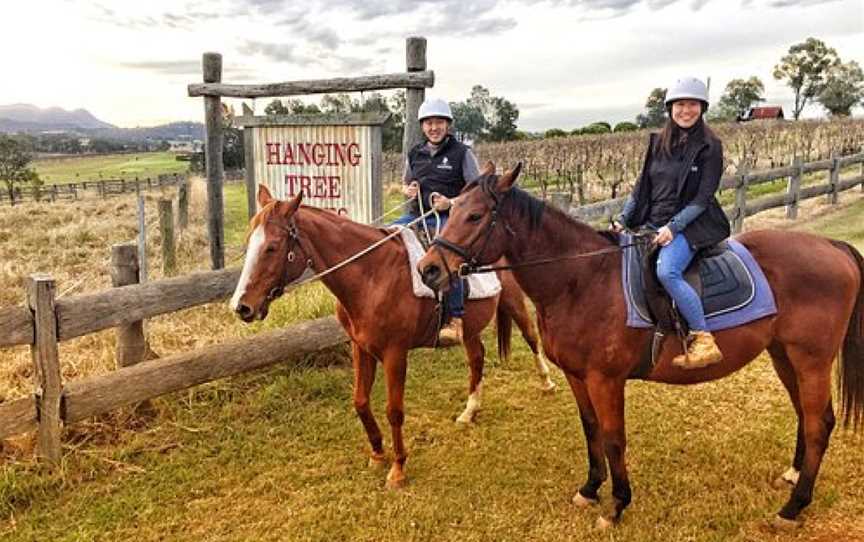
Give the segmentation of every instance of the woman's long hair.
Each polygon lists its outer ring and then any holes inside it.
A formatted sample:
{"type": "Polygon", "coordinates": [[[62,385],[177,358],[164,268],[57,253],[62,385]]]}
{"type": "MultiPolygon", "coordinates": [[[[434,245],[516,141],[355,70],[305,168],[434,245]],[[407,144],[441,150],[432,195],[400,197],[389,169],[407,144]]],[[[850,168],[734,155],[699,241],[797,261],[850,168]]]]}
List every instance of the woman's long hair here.
{"type": "Polygon", "coordinates": [[[705,140],[718,140],[716,135],[705,122],[704,115],[706,107],[703,106],[700,118],[694,126],[688,130],[681,129],[673,120],[671,114],[671,103],[667,109],[667,119],[659,135],[657,146],[655,153],[659,150],[667,157],[671,157],[674,148],[681,146],[685,146],[690,138],[695,137],[705,140]]]}

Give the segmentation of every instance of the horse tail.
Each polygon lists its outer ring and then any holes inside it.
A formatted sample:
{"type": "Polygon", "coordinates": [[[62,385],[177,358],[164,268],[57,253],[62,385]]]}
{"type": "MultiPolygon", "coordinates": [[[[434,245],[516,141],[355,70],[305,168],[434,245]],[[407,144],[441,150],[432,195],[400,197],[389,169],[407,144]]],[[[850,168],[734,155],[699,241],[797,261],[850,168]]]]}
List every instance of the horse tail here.
{"type": "Polygon", "coordinates": [[[864,257],[855,247],[848,243],[840,241],[834,241],[835,245],[847,252],[858,266],[860,279],[856,302],[849,322],[840,355],[840,367],[838,379],[844,426],[848,427],[851,421],[853,429],[857,431],[864,421],[864,257]]]}
{"type": "MultiPolygon", "coordinates": [[[[513,319],[503,299],[499,299],[499,303],[496,312],[496,326],[497,334],[498,356],[501,361],[509,361],[511,350],[511,340],[513,319]]],[[[502,297],[505,295],[502,291],[502,297]]]]}

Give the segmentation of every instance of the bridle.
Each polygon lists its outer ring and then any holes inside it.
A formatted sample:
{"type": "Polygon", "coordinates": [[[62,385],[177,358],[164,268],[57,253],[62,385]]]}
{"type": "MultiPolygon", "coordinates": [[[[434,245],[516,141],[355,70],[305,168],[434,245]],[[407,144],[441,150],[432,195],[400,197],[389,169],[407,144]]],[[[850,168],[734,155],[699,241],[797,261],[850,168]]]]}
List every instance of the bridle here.
{"type": "MultiPolygon", "coordinates": [[[[499,217],[499,207],[510,192],[505,192],[502,196],[493,189],[498,176],[491,176],[479,185],[483,190],[494,202],[491,211],[491,218],[484,231],[479,235],[466,247],[454,243],[439,236],[432,243],[437,250],[446,249],[458,255],[464,260],[456,273],[459,277],[502,270],[510,270],[519,268],[536,266],[568,260],[586,258],[616,252],[635,246],[641,242],[643,234],[635,234],[636,242],[613,246],[589,252],[535,260],[506,265],[481,265],[479,261],[482,254],[488,245],[495,227],[500,223],[509,235],[515,236],[514,230],[499,217]],[[479,250],[472,254],[472,248],[482,240],[482,244],[479,250]]],[[[454,276],[443,256],[442,261],[450,279],[454,276]]]]}
{"type": "MultiPolygon", "coordinates": [[[[470,274],[478,273],[481,265],[479,261],[481,256],[486,249],[492,236],[494,230],[499,223],[498,208],[507,192],[503,197],[490,187],[493,183],[490,179],[498,180],[497,176],[490,176],[480,184],[480,188],[494,201],[491,211],[491,219],[487,224],[484,231],[479,235],[466,247],[461,246],[438,236],[432,241],[432,245],[439,251],[443,248],[456,254],[464,260],[457,273],[461,278],[470,274]],[[472,254],[472,249],[482,240],[479,250],[472,254]]],[[[500,221],[506,232],[512,236],[516,234],[507,223],[500,221]]],[[[452,273],[446,263],[446,258],[441,258],[444,263],[448,275],[452,277],[452,273]]]]}

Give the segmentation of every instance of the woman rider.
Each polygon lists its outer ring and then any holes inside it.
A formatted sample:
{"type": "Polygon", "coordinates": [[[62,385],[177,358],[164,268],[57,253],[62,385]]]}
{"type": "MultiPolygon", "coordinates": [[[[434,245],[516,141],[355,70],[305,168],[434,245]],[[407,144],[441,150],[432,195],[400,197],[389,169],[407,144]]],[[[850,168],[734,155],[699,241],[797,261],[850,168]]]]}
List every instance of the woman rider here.
{"type": "Polygon", "coordinates": [[[613,224],[613,230],[620,231],[625,226],[631,229],[647,226],[657,231],[654,242],[661,246],[657,264],[658,279],[672,298],[690,328],[689,345],[686,354],[674,357],[673,364],[683,368],[699,368],[722,361],[723,356],[707,326],[703,307],[697,292],[683,279],[683,273],[699,250],[716,244],[731,235],[729,222],[715,196],[724,169],[722,144],[703,119],[708,106],[707,88],[703,82],[692,77],[678,79],[667,92],[665,102],[668,118],[660,134],[651,134],[641,175],[621,214],[613,224]]]}

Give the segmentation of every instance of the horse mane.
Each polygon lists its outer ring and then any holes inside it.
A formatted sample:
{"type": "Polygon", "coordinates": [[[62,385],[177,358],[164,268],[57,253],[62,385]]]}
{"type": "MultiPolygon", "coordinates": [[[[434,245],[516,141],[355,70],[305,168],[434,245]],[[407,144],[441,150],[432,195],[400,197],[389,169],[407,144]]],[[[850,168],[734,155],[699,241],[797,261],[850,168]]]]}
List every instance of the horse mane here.
{"type": "Polygon", "coordinates": [[[518,186],[514,186],[503,196],[494,190],[499,177],[495,175],[488,175],[465,187],[463,193],[479,187],[487,194],[497,201],[513,210],[522,218],[528,218],[530,231],[536,229],[540,224],[543,214],[547,213],[564,226],[591,230],[598,234],[611,244],[618,244],[619,237],[617,233],[595,229],[579,219],[554,206],[547,205],[545,201],[540,199],[518,186]]]}

